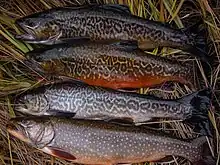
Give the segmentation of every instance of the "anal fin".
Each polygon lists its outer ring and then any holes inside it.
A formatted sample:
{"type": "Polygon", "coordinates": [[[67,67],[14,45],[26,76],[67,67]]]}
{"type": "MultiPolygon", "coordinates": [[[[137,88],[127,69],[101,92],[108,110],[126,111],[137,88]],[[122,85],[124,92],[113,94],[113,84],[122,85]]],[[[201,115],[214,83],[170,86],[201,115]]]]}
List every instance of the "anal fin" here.
{"type": "Polygon", "coordinates": [[[143,42],[138,42],[138,45],[139,49],[146,50],[153,49],[157,47],[158,46],[154,43],[156,42],[150,41],[141,41],[143,42]]]}
{"type": "Polygon", "coordinates": [[[109,122],[121,125],[133,125],[133,119],[132,118],[125,117],[121,118],[109,118],[104,121],[109,122]]]}
{"type": "Polygon", "coordinates": [[[75,116],[77,114],[73,112],[66,112],[54,110],[50,110],[48,111],[47,111],[46,115],[54,116],[65,117],[71,118],[75,116]]]}
{"type": "Polygon", "coordinates": [[[147,157],[147,161],[152,162],[157,162],[162,159],[166,157],[166,155],[158,153],[157,155],[156,153],[147,157]]]}

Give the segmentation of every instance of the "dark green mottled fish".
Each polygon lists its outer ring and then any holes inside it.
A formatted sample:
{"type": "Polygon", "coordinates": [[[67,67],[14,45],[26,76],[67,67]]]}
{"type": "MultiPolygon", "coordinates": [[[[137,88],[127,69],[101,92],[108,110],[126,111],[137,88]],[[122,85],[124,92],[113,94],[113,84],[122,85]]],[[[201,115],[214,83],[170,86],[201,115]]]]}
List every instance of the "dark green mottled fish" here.
{"type": "MultiPolygon", "coordinates": [[[[91,86],[81,83],[56,83],[58,84],[44,86],[31,90],[16,97],[14,110],[28,114],[40,116],[41,115],[63,115],[67,114],[75,117],[76,118],[102,120],[121,119],[125,119],[133,122],[138,125],[155,118],[168,118],[176,120],[185,120],[189,119],[195,124],[194,126],[198,125],[202,131],[198,131],[200,132],[204,131],[204,125],[208,119],[208,111],[210,107],[211,100],[210,99],[210,91],[206,89],[193,93],[178,99],[170,100],[162,99],[152,96],[118,91],[91,86]]],[[[205,127],[205,132],[209,131],[205,127]]]]}
{"type": "Polygon", "coordinates": [[[87,42],[83,42],[83,44],[79,44],[69,45],[65,44],[57,45],[41,50],[28,53],[29,58],[38,62],[43,73],[59,76],[63,76],[79,80],[91,85],[93,85],[115,89],[150,87],[162,84],[169,81],[173,81],[192,86],[193,82],[193,71],[191,66],[172,60],[166,58],[148,54],[137,48],[137,45],[131,44],[106,44],[87,42]]]}
{"type": "Polygon", "coordinates": [[[121,126],[100,121],[84,120],[55,117],[30,117],[28,118],[16,118],[11,120],[7,126],[7,131],[17,138],[46,153],[59,158],[69,160],[76,163],[91,164],[110,165],[120,163],[136,163],[148,161],[156,161],[171,155],[184,157],[193,163],[195,163],[201,160],[203,155],[203,145],[206,141],[206,137],[201,137],[189,142],[182,141],[159,134],[155,132],[150,132],[147,130],[139,127],[121,126]]]}
{"type": "Polygon", "coordinates": [[[83,38],[95,40],[103,40],[114,41],[123,40],[138,41],[140,47],[144,49],[153,48],[159,46],[163,46],[176,48],[188,51],[198,57],[205,59],[205,52],[203,51],[205,47],[205,42],[203,38],[199,36],[183,30],[171,28],[171,27],[162,23],[145,19],[143,18],[132,15],[128,7],[123,5],[104,4],[106,5],[93,5],[77,7],[62,7],[56,8],[33,14],[17,20],[16,23],[24,30],[24,34],[15,36],[18,38],[30,43],[51,44],[67,42],[73,39],[83,38]]]}

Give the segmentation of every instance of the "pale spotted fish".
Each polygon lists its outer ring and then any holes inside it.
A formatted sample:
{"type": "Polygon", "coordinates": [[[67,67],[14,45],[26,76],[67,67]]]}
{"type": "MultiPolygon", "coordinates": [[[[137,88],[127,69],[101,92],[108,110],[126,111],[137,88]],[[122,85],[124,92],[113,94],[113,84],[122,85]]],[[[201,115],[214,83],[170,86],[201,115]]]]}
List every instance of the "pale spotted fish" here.
{"type": "Polygon", "coordinates": [[[33,67],[35,64],[37,68],[46,75],[62,76],[79,80],[91,85],[93,85],[115,89],[137,88],[157,86],[169,81],[178,82],[193,87],[193,73],[192,66],[186,64],[182,64],[176,60],[172,60],[162,57],[148,54],[138,48],[136,44],[132,43],[128,43],[119,44],[121,43],[110,44],[94,43],[86,41],[68,45],[64,44],[52,46],[49,48],[37,50],[27,53],[27,57],[35,62],[30,63],[33,67]]]}
{"type": "Polygon", "coordinates": [[[11,120],[7,126],[7,131],[13,136],[46,153],[56,157],[78,163],[86,164],[111,165],[119,163],[137,163],[149,161],[157,161],[169,155],[184,157],[193,163],[199,162],[202,158],[203,154],[203,145],[206,141],[206,137],[201,137],[189,142],[184,141],[172,138],[138,127],[124,126],[100,121],[75,119],[56,117],[49,117],[36,117],[16,118],[11,120]]]}
{"type": "Polygon", "coordinates": [[[44,86],[31,90],[16,97],[14,109],[17,111],[32,115],[69,115],[78,118],[86,119],[105,120],[107,121],[117,119],[127,120],[138,125],[155,118],[169,118],[175,120],[185,120],[194,124],[194,126],[198,126],[199,132],[205,134],[210,131],[203,125],[207,125],[208,117],[208,112],[211,102],[210,90],[206,89],[190,94],[181,98],[170,100],[158,98],[153,96],[119,91],[87,85],[83,83],[74,82],[70,83],[66,82],[67,83],[58,83],[51,85],[44,86]]]}
{"type": "Polygon", "coordinates": [[[177,29],[173,28],[168,25],[163,23],[145,19],[131,14],[131,13],[128,7],[124,5],[110,4],[106,4],[102,5],[92,5],[73,7],[60,7],[47,10],[24,17],[16,20],[16,24],[23,28],[24,34],[15,36],[17,39],[21,39],[29,43],[48,44],[66,43],[74,39],[82,38],[94,40],[111,41],[125,40],[130,41],[136,41],[139,43],[139,47],[143,49],[150,49],[161,46],[177,48],[189,52],[193,55],[199,57],[207,62],[205,47],[206,49],[205,39],[201,33],[197,34],[190,32],[190,30],[177,29]]]}

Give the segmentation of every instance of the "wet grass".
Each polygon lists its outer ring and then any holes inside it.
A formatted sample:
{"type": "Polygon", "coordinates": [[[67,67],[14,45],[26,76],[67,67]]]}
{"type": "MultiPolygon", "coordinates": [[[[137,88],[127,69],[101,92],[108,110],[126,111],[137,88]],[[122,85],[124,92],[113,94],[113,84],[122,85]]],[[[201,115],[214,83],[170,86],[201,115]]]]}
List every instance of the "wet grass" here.
{"type": "MultiPolygon", "coordinates": [[[[25,53],[33,49],[31,45],[22,42],[15,39],[14,35],[20,33],[19,29],[14,24],[15,19],[35,12],[59,6],[74,5],[78,5],[83,1],[57,0],[38,0],[34,1],[30,0],[6,0],[1,2],[0,7],[0,94],[0,149],[0,164],[9,164],[13,165],[18,164],[55,164],[62,165],[71,163],[49,156],[37,150],[30,147],[25,144],[10,137],[5,130],[5,126],[9,118],[15,116],[11,99],[11,94],[22,92],[31,88],[38,86],[47,80],[38,73],[34,71],[23,63],[25,53]]],[[[219,73],[220,69],[219,43],[220,39],[219,18],[219,4],[213,0],[211,5],[207,0],[202,0],[192,1],[190,5],[186,0],[103,0],[105,1],[97,0],[97,3],[112,3],[127,4],[133,14],[153,20],[158,20],[162,22],[168,23],[175,27],[184,28],[189,26],[202,19],[207,30],[207,38],[209,42],[209,52],[210,56],[213,60],[212,65],[212,71],[207,74],[200,61],[193,58],[189,58],[183,51],[166,48],[160,50],[156,48],[151,53],[155,55],[160,55],[175,58],[191,64],[194,68],[195,81],[196,89],[192,89],[186,86],[181,86],[174,83],[172,91],[167,91],[163,88],[141,89],[139,93],[151,93],[166,98],[176,98],[191,92],[208,86],[212,87],[215,94],[213,102],[213,106],[209,114],[211,122],[215,128],[214,135],[214,141],[210,141],[213,146],[210,145],[210,148],[217,159],[217,164],[219,164],[220,153],[219,138],[220,114],[219,108],[220,104],[218,100],[220,93],[220,77],[219,73]]],[[[180,122],[174,122],[161,120],[158,125],[164,130],[178,137],[183,138],[195,137],[194,133],[190,127],[180,122]]],[[[179,159],[173,164],[190,164],[185,159],[179,159]]],[[[85,1],[86,4],[91,1],[85,1]]],[[[148,163],[152,165],[157,163],[148,163]]]]}

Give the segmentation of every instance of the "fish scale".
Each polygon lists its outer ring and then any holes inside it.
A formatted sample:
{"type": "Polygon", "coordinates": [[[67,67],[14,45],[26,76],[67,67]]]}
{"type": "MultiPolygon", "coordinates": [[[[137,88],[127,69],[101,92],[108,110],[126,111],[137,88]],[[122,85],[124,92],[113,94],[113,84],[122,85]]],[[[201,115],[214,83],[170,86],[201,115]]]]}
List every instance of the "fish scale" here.
{"type": "Polygon", "coordinates": [[[193,163],[202,159],[202,146],[206,141],[206,137],[201,137],[190,142],[183,141],[176,139],[151,131],[138,127],[121,126],[119,125],[99,121],[85,120],[72,120],[67,118],[51,117],[33,117],[31,118],[11,120],[6,129],[15,136],[20,134],[29,140],[25,140],[32,146],[54,156],[61,158],[70,160],[73,162],[87,164],[106,164],[129,163],[137,163],[149,161],[155,161],[170,155],[185,157],[193,163]],[[12,131],[17,131],[17,134],[16,134],[12,131]]]}

